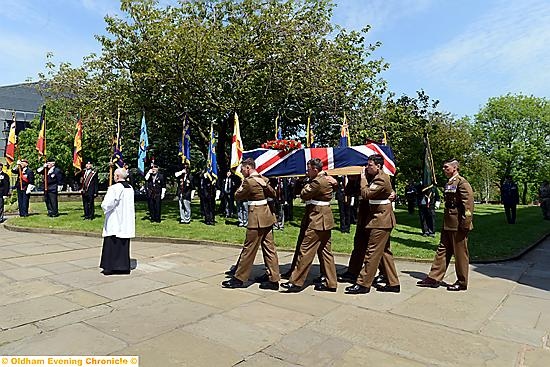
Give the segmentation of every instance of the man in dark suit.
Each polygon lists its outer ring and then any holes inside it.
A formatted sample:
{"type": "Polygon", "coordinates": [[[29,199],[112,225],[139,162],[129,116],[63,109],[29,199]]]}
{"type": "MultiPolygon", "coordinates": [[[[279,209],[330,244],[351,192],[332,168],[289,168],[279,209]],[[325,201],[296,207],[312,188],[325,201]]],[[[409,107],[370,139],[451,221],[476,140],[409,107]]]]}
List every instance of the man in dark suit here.
{"type": "Polygon", "coordinates": [[[473,191],[467,180],[458,174],[459,163],[455,158],[444,162],[443,170],[448,179],[447,183],[444,190],[444,198],[445,204],[443,229],[441,235],[441,242],[438,247],[436,253],[430,272],[426,278],[418,282],[416,286],[435,288],[439,286],[444,277],[453,254],[455,258],[455,269],[457,280],[453,285],[448,285],[446,290],[453,291],[463,291],[467,289],[468,283],[469,261],[469,256],[467,243],[469,231],[473,229],[472,219],[473,219],[474,204],[473,191]]]}
{"type": "Polygon", "coordinates": [[[28,216],[30,193],[35,188],[34,183],[34,172],[28,167],[28,163],[27,159],[17,160],[17,165],[12,169],[12,173],[17,175],[16,185],[18,197],[18,201],[19,215],[22,217],[26,217],[28,216]]]}
{"type": "Polygon", "coordinates": [[[9,177],[7,173],[3,171],[3,163],[0,162],[0,223],[4,222],[5,218],[4,217],[4,201],[7,197],[9,193],[10,189],[10,182],[9,177]]]}
{"type": "Polygon", "coordinates": [[[222,192],[224,200],[224,214],[226,218],[234,217],[235,213],[235,192],[236,188],[234,179],[231,171],[227,171],[226,177],[223,181],[222,186],[222,192]]]}
{"type": "Polygon", "coordinates": [[[47,208],[48,216],[53,217],[59,216],[58,207],[58,192],[61,188],[63,184],[63,175],[60,169],[55,166],[55,160],[50,160],[41,167],[37,168],[37,173],[43,173],[44,181],[44,198],[47,208]]]}
{"type": "Polygon", "coordinates": [[[275,197],[275,191],[269,184],[269,180],[257,172],[255,168],[255,162],[251,157],[243,161],[241,165],[241,172],[245,178],[234,196],[239,200],[247,200],[249,207],[248,223],[245,242],[238,261],[234,276],[228,280],[221,283],[224,288],[241,288],[248,279],[259,247],[261,246],[267,273],[256,279],[260,284],[260,289],[278,290],[280,277],[278,259],[273,238],[273,226],[275,222],[275,217],[266,199],[275,197]]]}
{"type": "Polygon", "coordinates": [[[146,191],[148,199],[148,206],[150,218],[150,221],[160,223],[161,221],[161,200],[164,199],[166,188],[164,177],[161,173],[158,172],[159,166],[153,162],[150,169],[145,176],[146,184],[146,191]]]}
{"type": "Polygon", "coordinates": [[[346,195],[346,187],[348,183],[348,177],[345,175],[338,177],[338,187],[336,193],[336,199],[338,202],[339,213],[340,219],[340,231],[343,233],[350,233],[350,215],[351,217],[350,200],[352,198],[346,195]]]}
{"type": "Polygon", "coordinates": [[[189,224],[191,221],[191,200],[193,185],[193,178],[190,171],[188,163],[184,163],[182,170],[175,173],[175,177],[176,177],[178,181],[177,194],[180,213],[180,224],[189,224]]]}
{"type": "Polygon", "coordinates": [[[418,205],[419,215],[423,236],[435,237],[436,210],[440,208],[440,198],[439,193],[436,187],[434,186],[428,188],[424,188],[420,185],[418,192],[418,205]]]}
{"type": "Polygon", "coordinates": [[[206,225],[215,225],[215,213],[216,181],[212,176],[206,169],[201,176],[200,181],[201,203],[206,225]]]}
{"type": "Polygon", "coordinates": [[[363,268],[360,272],[355,284],[346,288],[346,294],[361,294],[368,293],[375,280],[376,273],[380,266],[381,261],[384,261],[382,268],[387,279],[387,285],[377,285],[378,291],[400,293],[400,286],[390,246],[390,234],[396,223],[391,202],[388,198],[393,192],[390,177],[381,169],[384,165],[384,158],[380,155],[376,154],[369,157],[368,163],[361,176],[360,186],[362,200],[368,200],[369,206],[366,222],[366,227],[369,231],[367,241],[367,249],[363,268]]]}
{"type": "Polygon", "coordinates": [[[519,192],[517,184],[513,180],[511,175],[507,175],[505,179],[500,188],[501,194],[501,200],[504,206],[506,218],[508,224],[515,224],[516,220],[516,209],[519,202],[519,192]]]}
{"type": "Polygon", "coordinates": [[[337,287],[336,269],[333,255],[331,249],[331,231],[334,226],[334,221],[330,205],[333,191],[337,186],[337,181],[322,170],[323,165],[319,158],[308,160],[306,173],[310,180],[301,191],[300,198],[306,202],[306,207],[304,217],[308,219],[302,222],[304,232],[299,251],[296,267],[293,271],[288,282],[280,285],[289,292],[298,292],[302,290],[316,253],[319,259],[322,272],[325,277],[322,282],[315,285],[315,290],[335,292],[337,287]]]}
{"type": "Polygon", "coordinates": [[[84,214],[84,219],[93,220],[95,215],[94,198],[96,198],[98,194],[98,178],[96,170],[93,168],[93,164],[91,161],[87,161],[84,172],[83,170],[81,181],[81,193],[83,202],[84,214]]]}

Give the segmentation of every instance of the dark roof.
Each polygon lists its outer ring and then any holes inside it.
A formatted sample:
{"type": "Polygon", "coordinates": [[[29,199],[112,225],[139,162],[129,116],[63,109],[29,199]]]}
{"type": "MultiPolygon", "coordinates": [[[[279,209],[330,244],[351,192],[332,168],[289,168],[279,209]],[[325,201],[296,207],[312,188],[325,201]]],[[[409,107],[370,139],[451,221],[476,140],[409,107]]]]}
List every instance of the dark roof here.
{"type": "Polygon", "coordinates": [[[0,86],[0,109],[9,110],[13,110],[21,112],[25,112],[38,113],[42,104],[44,103],[44,98],[38,93],[38,83],[24,83],[20,84],[4,86],[0,86]]]}

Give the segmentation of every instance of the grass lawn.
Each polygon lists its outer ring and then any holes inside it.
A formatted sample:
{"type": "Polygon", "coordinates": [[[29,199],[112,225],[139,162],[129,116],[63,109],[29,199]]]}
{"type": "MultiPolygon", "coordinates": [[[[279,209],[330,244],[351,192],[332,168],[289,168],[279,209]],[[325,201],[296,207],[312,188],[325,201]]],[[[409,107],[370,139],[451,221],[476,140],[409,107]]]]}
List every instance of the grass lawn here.
{"type": "MultiPolygon", "coordinates": [[[[502,206],[492,205],[477,205],[474,218],[474,229],[469,238],[469,249],[472,260],[482,260],[506,258],[529,246],[546,234],[550,233],[550,221],[543,221],[539,206],[519,206],[517,213],[517,224],[513,225],[506,224],[502,206]]],[[[178,224],[179,213],[176,201],[164,201],[162,211],[162,223],[150,223],[146,216],[146,202],[136,202],[136,235],[142,237],[146,236],[209,240],[242,245],[246,229],[237,227],[237,220],[216,216],[216,226],[207,226],[201,221],[199,201],[194,201],[192,205],[193,221],[188,225],[178,224]]],[[[92,221],[82,221],[83,208],[81,202],[59,202],[60,217],[56,218],[45,216],[46,209],[44,203],[31,203],[30,212],[39,214],[23,218],[16,217],[8,222],[13,226],[63,229],[76,231],[101,233],[103,222],[103,212],[96,202],[96,219],[92,221]]],[[[432,259],[439,240],[439,233],[435,238],[423,237],[419,228],[419,221],[417,213],[410,216],[404,208],[396,208],[398,226],[392,232],[392,249],[395,256],[422,259],[432,259]]],[[[275,240],[278,248],[294,249],[304,208],[297,200],[294,207],[295,220],[285,224],[284,230],[275,231],[275,240]]],[[[354,225],[351,234],[344,234],[334,229],[332,233],[332,245],[335,252],[350,253],[353,245],[354,225]]],[[[441,229],[443,210],[439,209],[436,228],[441,229]]],[[[332,205],[336,221],[338,221],[337,205],[332,205]]]]}

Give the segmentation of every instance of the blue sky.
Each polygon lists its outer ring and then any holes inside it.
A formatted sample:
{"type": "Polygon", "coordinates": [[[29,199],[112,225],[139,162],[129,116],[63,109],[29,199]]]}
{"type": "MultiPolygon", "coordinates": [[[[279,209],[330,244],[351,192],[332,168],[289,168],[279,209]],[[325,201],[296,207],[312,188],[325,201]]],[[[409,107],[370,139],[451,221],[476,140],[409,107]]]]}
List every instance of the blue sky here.
{"type": "MultiPolygon", "coordinates": [[[[440,100],[440,109],[459,116],[475,114],[486,102],[488,98],[509,93],[520,93],[550,98],[550,1],[546,0],[358,0],[338,0],[332,21],[349,29],[359,29],[370,23],[372,28],[367,37],[367,42],[381,41],[383,45],[375,52],[374,57],[382,57],[392,65],[382,76],[388,81],[390,90],[397,94],[415,95],[416,90],[423,89],[432,98],[440,100]]],[[[93,35],[104,33],[103,15],[118,12],[118,0],[2,0],[3,20],[0,24],[0,85],[16,84],[30,78],[36,79],[38,73],[43,71],[47,52],[54,52],[54,62],[66,61],[78,66],[84,56],[101,50],[93,35]]]]}

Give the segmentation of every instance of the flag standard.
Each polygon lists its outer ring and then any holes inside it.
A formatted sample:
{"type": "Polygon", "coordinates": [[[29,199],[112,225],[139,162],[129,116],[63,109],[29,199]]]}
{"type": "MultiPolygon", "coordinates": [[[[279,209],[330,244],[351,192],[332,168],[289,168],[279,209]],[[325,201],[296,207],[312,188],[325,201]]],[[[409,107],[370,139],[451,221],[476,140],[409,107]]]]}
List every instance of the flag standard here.
{"type": "Polygon", "coordinates": [[[36,145],[36,148],[40,157],[44,156],[45,158],[46,154],[46,119],[45,115],[46,111],[46,105],[43,105],[41,114],[40,119],[40,130],[38,138],[36,145]]]}
{"type": "Polygon", "coordinates": [[[306,146],[307,148],[314,147],[314,135],[310,125],[311,121],[311,112],[308,117],[308,119],[306,131],[306,146]]]}
{"type": "Polygon", "coordinates": [[[213,181],[218,179],[218,175],[217,163],[216,150],[216,144],[217,144],[214,133],[213,126],[211,124],[210,141],[208,151],[208,156],[207,171],[210,176],[211,176],[213,181]]]}
{"type": "Polygon", "coordinates": [[[137,166],[142,175],[145,173],[145,163],[147,155],[147,151],[149,144],[147,130],[145,117],[145,113],[143,112],[141,124],[140,135],[139,147],[138,152],[138,162],[137,166]]]}
{"type": "Polygon", "coordinates": [[[181,138],[179,142],[179,152],[178,154],[181,158],[182,163],[190,164],[190,129],[189,122],[187,114],[186,114],[183,121],[182,133],[181,138]]]}
{"type": "Polygon", "coordinates": [[[113,153],[111,161],[113,164],[117,166],[117,168],[122,168],[124,165],[121,142],[121,134],[120,113],[120,109],[118,110],[117,125],[117,130],[116,135],[113,140],[113,153]]]}
{"type": "Polygon", "coordinates": [[[16,125],[16,119],[15,112],[13,112],[12,115],[12,124],[11,122],[5,153],[6,162],[10,165],[15,161],[15,154],[17,142],[16,125]]]}
{"type": "Polygon", "coordinates": [[[424,152],[423,173],[422,188],[422,192],[426,194],[430,200],[433,192],[432,188],[437,184],[436,179],[432,154],[428,134],[426,134],[424,140],[425,147],[424,152]]]}
{"type": "Polygon", "coordinates": [[[232,139],[231,152],[231,162],[230,166],[231,170],[237,174],[237,175],[242,176],[239,171],[239,167],[242,161],[242,157],[244,149],[241,137],[239,121],[237,113],[235,111],[234,118],[234,127],[232,139]]]}
{"type": "Polygon", "coordinates": [[[82,121],[79,115],[76,125],[76,129],[77,129],[74,140],[73,163],[74,168],[75,166],[75,175],[81,171],[82,163],[82,140],[83,130],[82,121]]]}
{"type": "Polygon", "coordinates": [[[341,129],[340,141],[339,142],[339,147],[346,147],[350,146],[349,131],[346,115],[344,112],[344,117],[341,129]]]}

